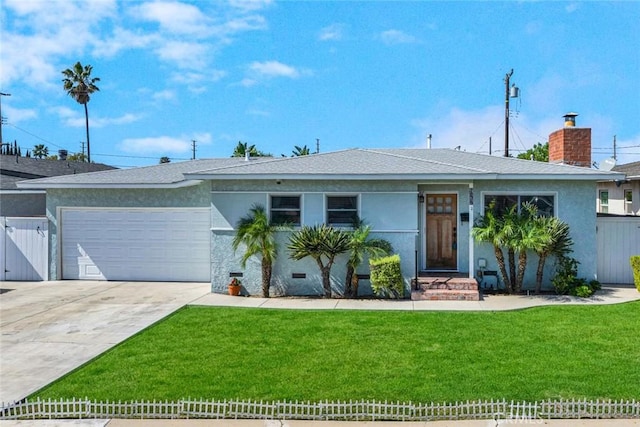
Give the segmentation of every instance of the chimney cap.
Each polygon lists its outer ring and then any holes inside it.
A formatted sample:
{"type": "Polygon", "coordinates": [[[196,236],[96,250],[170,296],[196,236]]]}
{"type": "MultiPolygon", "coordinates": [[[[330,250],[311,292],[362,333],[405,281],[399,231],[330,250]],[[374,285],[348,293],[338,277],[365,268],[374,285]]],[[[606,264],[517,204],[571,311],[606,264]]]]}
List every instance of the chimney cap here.
{"type": "Polygon", "coordinates": [[[569,112],[564,115],[563,116],[565,120],[565,127],[575,127],[575,119],[578,115],[578,113],[573,112],[569,112]]]}

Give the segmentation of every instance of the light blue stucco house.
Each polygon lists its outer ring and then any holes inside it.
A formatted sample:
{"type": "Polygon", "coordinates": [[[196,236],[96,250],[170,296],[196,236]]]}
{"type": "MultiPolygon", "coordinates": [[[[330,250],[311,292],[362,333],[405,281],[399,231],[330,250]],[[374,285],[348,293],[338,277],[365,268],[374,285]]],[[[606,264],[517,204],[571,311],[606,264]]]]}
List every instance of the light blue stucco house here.
{"type": "MultiPolygon", "coordinates": [[[[475,277],[483,259],[488,270],[498,270],[491,246],[474,242],[470,232],[474,222],[492,199],[506,205],[528,201],[536,203],[539,209],[568,223],[575,243],[573,256],[580,261],[580,276],[596,279],[596,182],[619,179],[619,174],[582,167],[489,156],[446,149],[351,149],[291,158],[233,158],[198,160],[29,181],[18,185],[22,188],[46,188],[50,246],[50,279],[140,280],[151,281],[211,281],[212,292],[225,292],[231,276],[241,276],[245,294],[260,295],[260,260],[251,260],[244,270],[240,264],[241,252],[235,253],[231,248],[236,222],[255,204],[264,204],[272,219],[286,218],[296,226],[326,223],[342,227],[356,214],[371,225],[375,236],[389,240],[401,258],[407,292],[413,277],[420,272],[449,272],[475,277]]],[[[280,254],[274,266],[272,295],[322,295],[319,269],[312,260],[292,261],[286,251],[288,232],[279,232],[280,254]]],[[[344,281],[344,259],[339,259],[332,271],[333,286],[339,294],[344,281]]],[[[525,285],[534,286],[535,256],[531,256],[525,285]]],[[[360,284],[360,295],[371,293],[367,279],[360,284]]],[[[366,276],[368,268],[365,264],[359,272],[366,276]]],[[[547,287],[552,266],[548,264],[547,287]]]]}

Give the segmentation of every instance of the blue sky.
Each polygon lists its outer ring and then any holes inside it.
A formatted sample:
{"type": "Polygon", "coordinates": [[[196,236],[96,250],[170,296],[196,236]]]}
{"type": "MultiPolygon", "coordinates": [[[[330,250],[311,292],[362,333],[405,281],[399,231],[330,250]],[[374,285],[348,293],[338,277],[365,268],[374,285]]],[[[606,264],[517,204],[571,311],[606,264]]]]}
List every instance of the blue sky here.
{"type": "Polygon", "coordinates": [[[61,71],[77,62],[93,65],[93,75],[102,78],[89,104],[92,161],[123,167],[156,164],[163,155],[175,161],[192,158],[191,141],[196,140],[196,158],[228,157],[239,140],[275,155],[290,155],[295,145],[314,148],[319,138],[321,152],[350,148],[424,147],[429,133],[434,148],[453,148],[489,154],[489,139],[493,155],[504,154],[504,77],[513,68],[512,80],[521,90],[520,98],[511,100],[510,148],[513,155],[547,139],[549,134],[563,125],[563,113],[578,111],[578,127],[592,127],[592,158],[596,163],[613,155],[613,138],[616,134],[618,164],[640,159],[640,2],[463,1],[415,2],[288,1],[284,2],[238,0],[220,1],[3,0],[1,8],[0,91],[12,94],[2,98],[3,140],[17,140],[23,151],[42,143],[53,153],[62,148],[78,153],[85,139],[84,110],[62,90],[61,71]]]}

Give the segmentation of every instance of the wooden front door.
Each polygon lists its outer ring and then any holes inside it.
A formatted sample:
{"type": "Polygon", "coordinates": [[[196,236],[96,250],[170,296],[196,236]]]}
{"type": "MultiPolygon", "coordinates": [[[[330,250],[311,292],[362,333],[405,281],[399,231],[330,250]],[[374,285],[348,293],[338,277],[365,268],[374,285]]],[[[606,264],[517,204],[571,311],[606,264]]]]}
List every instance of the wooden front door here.
{"type": "Polygon", "coordinates": [[[426,206],[426,231],[427,269],[457,269],[457,194],[427,194],[425,198],[426,206]]]}

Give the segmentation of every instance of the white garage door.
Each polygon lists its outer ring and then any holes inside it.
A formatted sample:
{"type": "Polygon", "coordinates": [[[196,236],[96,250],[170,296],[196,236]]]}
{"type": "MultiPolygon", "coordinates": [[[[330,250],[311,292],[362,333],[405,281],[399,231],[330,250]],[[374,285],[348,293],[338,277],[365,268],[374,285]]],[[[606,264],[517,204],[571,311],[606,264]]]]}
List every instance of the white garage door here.
{"type": "Polygon", "coordinates": [[[93,209],[63,208],[60,212],[62,264],[62,279],[149,281],[193,281],[208,282],[210,278],[210,212],[209,208],[167,209],[113,209],[105,208],[93,209]]]}

